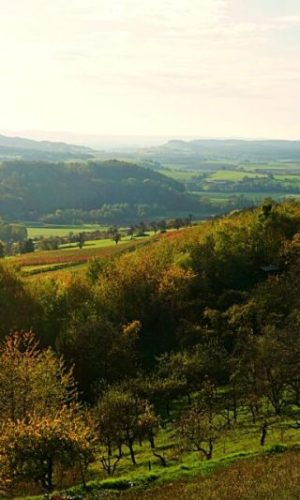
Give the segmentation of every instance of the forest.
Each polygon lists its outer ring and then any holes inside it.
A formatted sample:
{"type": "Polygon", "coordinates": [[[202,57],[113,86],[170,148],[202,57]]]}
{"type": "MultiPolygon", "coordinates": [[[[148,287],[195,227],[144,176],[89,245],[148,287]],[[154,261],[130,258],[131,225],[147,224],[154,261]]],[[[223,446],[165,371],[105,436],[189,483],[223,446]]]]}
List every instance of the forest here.
{"type": "MultiPolygon", "coordinates": [[[[248,468],[241,465],[240,474],[252,476],[251,459],[258,458],[257,466],[261,472],[267,459],[276,466],[296,452],[299,445],[300,399],[299,282],[300,236],[300,205],[294,201],[279,203],[267,198],[258,208],[239,211],[190,227],[164,234],[147,245],[110,258],[92,258],[83,273],[70,273],[63,279],[26,280],[9,260],[2,260],[0,267],[0,314],[1,336],[0,365],[0,488],[3,496],[42,495],[60,491],[64,498],[115,498],[119,495],[129,498],[173,498],[170,482],[179,481],[177,491],[182,491],[182,498],[215,498],[208,495],[218,477],[191,485],[194,497],[190,495],[184,482],[224,468],[237,467],[236,463],[250,460],[248,468]]],[[[289,477],[291,491],[296,491],[299,475],[289,477]]]]}
{"type": "Polygon", "coordinates": [[[212,208],[209,202],[204,202],[186,192],[183,184],[159,173],[127,162],[112,160],[104,162],[94,161],[82,163],[62,162],[54,163],[42,161],[27,162],[23,160],[11,161],[3,161],[0,165],[0,212],[3,218],[12,221],[18,220],[27,221],[41,221],[61,224],[91,222],[128,222],[139,220],[144,216],[148,217],[182,214],[188,215],[191,211],[198,214],[205,213],[212,208]]]}

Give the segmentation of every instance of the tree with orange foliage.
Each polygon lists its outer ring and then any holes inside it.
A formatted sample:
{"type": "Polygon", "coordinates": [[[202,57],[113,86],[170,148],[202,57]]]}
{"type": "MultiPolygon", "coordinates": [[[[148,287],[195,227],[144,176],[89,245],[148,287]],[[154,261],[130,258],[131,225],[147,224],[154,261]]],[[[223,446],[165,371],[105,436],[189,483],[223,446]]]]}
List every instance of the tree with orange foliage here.
{"type": "Polygon", "coordinates": [[[66,369],[63,360],[56,355],[50,348],[41,352],[32,332],[15,332],[6,338],[0,349],[0,420],[10,420],[14,422],[27,419],[29,414],[35,414],[41,416],[49,417],[54,414],[65,404],[75,401],[77,397],[76,387],[71,370],[66,369]]]}

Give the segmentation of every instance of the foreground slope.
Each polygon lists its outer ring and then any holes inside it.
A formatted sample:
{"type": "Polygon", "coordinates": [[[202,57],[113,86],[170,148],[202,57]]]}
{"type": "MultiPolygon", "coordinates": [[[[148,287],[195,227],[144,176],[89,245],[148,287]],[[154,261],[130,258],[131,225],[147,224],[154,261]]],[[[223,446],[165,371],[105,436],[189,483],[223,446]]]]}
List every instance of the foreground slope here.
{"type": "MultiPolygon", "coordinates": [[[[0,319],[2,340],[13,330],[18,332],[1,343],[0,397],[2,433],[0,458],[5,465],[0,471],[18,494],[37,494],[55,489],[87,497],[86,484],[95,497],[113,493],[117,499],[122,494],[140,495],[149,488],[150,498],[160,498],[160,493],[174,487],[185,496],[186,485],[179,482],[200,478],[186,496],[202,498],[198,486],[211,474],[238,461],[268,459],[269,455],[287,450],[295,453],[299,442],[300,398],[299,279],[300,257],[300,205],[293,203],[278,205],[268,200],[259,208],[235,214],[172,233],[164,233],[158,240],[110,259],[95,259],[88,264],[86,273],[71,276],[68,280],[24,280],[12,267],[4,264],[0,266],[0,319]],[[49,352],[56,360],[63,356],[67,366],[71,366],[77,397],[87,410],[75,414],[80,418],[83,431],[81,445],[91,451],[83,465],[77,447],[73,448],[74,434],[68,434],[68,442],[75,454],[67,459],[52,446],[57,434],[44,441],[34,431],[29,444],[26,433],[42,426],[45,418],[45,407],[40,407],[40,399],[48,396],[40,382],[44,364],[33,371],[26,394],[32,398],[30,405],[23,405],[27,362],[21,363],[12,403],[9,381],[17,360],[24,360],[23,337],[30,329],[35,332],[41,351],[32,360],[33,366],[49,352]],[[45,473],[30,446],[53,460],[50,484],[45,485],[45,473]],[[21,339],[21,349],[10,349],[13,339],[21,339]],[[11,452],[20,468],[11,470],[11,452]],[[33,413],[34,419],[29,430],[28,418],[33,413]],[[16,429],[23,438],[22,442],[16,438],[16,429]]],[[[56,421],[58,434],[64,429],[61,400],[55,400],[47,412],[50,433],[56,421]]],[[[244,494],[239,483],[236,490],[231,486],[231,498],[244,494]]],[[[209,483],[205,495],[209,498],[209,483]]]]}

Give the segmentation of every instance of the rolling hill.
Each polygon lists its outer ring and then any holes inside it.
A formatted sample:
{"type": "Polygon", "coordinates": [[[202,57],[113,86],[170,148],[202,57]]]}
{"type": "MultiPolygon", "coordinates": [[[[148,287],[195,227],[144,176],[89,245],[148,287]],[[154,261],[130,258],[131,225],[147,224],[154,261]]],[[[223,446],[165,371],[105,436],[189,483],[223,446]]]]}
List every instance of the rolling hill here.
{"type": "Polygon", "coordinates": [[[198,199],[186,193],[183,184],[150,169],[143,168],[130,163],[113,160],[104,162],[66,163],[52,163],[41,161],[32,162],[26,161],[5,161],[0,166],[0,216],[10,220],[45,220],[57,223],[106,221],[119,223],[132,221],[137,219],[153,217],[201,212],[204,208],[198,199]]]}

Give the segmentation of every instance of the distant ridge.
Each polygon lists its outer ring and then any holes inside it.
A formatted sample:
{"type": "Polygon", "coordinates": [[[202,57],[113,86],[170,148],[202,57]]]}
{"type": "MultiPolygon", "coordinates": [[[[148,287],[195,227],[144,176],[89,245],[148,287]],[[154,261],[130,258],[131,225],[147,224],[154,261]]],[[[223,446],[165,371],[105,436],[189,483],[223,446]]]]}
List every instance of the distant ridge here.
{"type": "Polygon", "coordinates": [[[300,161],[300,140],[256,140],[234,139],[204,139],[185,141],[187,140],[175,140],[173,139],[160,146],[144,149],[144,153],[155,158],[165,157],[163,155],[181,155],[197,157],[201,159],[221,159],[251,161],[300,161]]]}
{"type": "Polygon", "coordinates": [[[12,156],[14,157],[19,155],[25,158],[36,159],[47,159],[51,160],[73,158],[79,158],[92,157],[95,151],[89,147],[69,144],[62,142],[40,141],[19,137],[10,137],[0,134],[0,157],[5,158],[12,156]]]}

